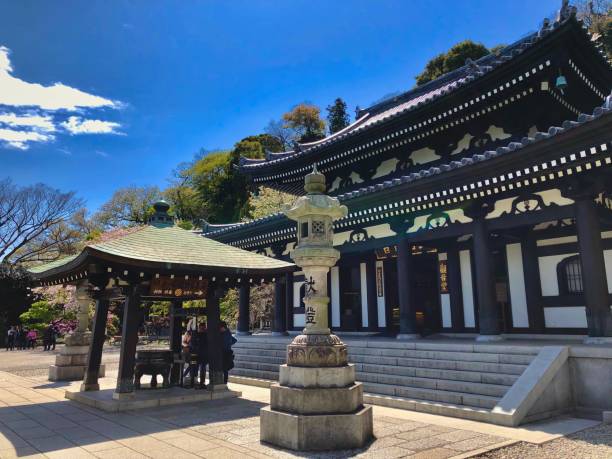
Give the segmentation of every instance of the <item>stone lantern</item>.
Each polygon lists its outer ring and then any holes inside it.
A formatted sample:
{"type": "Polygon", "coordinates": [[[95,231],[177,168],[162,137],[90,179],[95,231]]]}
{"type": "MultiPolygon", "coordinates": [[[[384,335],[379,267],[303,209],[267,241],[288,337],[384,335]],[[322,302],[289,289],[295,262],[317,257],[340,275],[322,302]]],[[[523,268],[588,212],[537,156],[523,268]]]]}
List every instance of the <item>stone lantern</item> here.
{"type": "Polygon", "coordinates": [[[355,383],[355,367],[348,364],[346,345],[335,335],[331,334],[328,324],[327,274],[340,258],[340,252],[333,248],[333,221],[345,217],[349,211],[338,200],[325,194],[325,176],[317,171],[316,167],[305,179],[306,195],[298,198],[291,207],[285,210],[287,217],[297,222],[297,245],[290,255],[295,263],[302,268],[305,276],[305,327],[302,334],[296,337],[287,348],[287,364],[279,367],[279,383],[271,385],[271,406],[261,409],[261,441],[296,450],[331,450],[363,447],[372,437],[372,407],[363,407],[363,389],[361,383],[355,383]]]}

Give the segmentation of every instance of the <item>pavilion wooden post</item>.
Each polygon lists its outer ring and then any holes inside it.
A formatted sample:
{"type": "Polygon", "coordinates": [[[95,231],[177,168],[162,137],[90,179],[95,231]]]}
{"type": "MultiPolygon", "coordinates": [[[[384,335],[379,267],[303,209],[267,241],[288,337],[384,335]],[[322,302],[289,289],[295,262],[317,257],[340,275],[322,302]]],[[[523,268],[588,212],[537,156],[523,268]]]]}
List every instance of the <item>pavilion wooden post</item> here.
{"type": "MultiPolygon", "coordinates": [[[[169,339],[170,345],[170,349],[173,355],[173,360],[178,355],[180,358],[181,350],[181,338],[182,330],[181,317],[177,315],[177,310],[182,307],[182,300],[176,300],[171,303],[170,312],[170,335],[169,339]]],[[[181,368],[173,364],[171,372],[170,381],[172,385],[178,385],[180,380],[181,368]]]]}
{"type": "Polygon", "coordinates": [[[93,295],[96,302],[91,341],[88,354],[87,364],[83,381],[79,391],[96,391],[100,389],[98,381],[100,367],[103,349],[109,306],[110,302],[104,291],[98,291],[93,295]]]}
{"type": "Polygon", "coordinates": [[[464,318],[462,292],[459,253],[455,246],[450,246],[447,251],[447,269],[449,294],[451,313],[451,326],[454,331],[462,331],[465,325],[464,318]]]}
{"type": "Polygon", "coordinates": [[[249,310],[250,302],[250,285],[247,283],[243,283],[239,288],[239,312],[237,328],[237,335],[250,335],[250,314],[249,310]]]}
{"type": "Polygon", "coordinates": [[[218,287],[211,285],[208,290],[206,298],[207,332],[209,365],[209,390],[215,390],[215,387],[224,386],[223,371],[223,350],[222,339],[219,328],[220,320],[220,314],[219,301],[224,292],[218,287]]]}
{"type": "Polygon", "coordinates": [[[138,339],[138,330],[140,315],[139,311],[141,299],[140,296],[140,284],[136,283],[131,283],[126,289],[121,346],[120,355],[119,369],[116,388],[112,398],[117,399],[128,398],[134,395],[134,374],[135,356],[138,339]]]}
{"type": "Polygon", "coordinates": [[[274,283],[274,318],[272,326],[272,335],[281,336],[286,335],[286,316],[285,318],[286,310],[286,280],[284,276],[281,275],[276,277],[274,283]]]}
{"type": "Polygon", "coordinates": [[[417,330],[415,306],[413,296],[413,259],[411,246],[408,240],[402,238],[398,243],[397,271],[398,279],[398,289],[400,316],[400,330],[397,339],[416,339],[420,337],[417,330]]]}

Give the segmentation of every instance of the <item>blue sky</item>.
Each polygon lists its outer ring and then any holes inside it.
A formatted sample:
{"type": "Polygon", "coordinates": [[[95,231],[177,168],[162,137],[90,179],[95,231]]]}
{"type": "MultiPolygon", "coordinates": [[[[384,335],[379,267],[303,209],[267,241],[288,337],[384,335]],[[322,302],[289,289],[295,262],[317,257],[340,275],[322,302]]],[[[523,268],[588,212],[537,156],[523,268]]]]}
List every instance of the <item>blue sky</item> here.
{"type": "Polygon", "coordinates": [[[319,1],[315,0],[237,1],[65,1],[0,0],[0,179],[8,176],[21,185],[43,182],[62,189],[76,191],[93,211],[111,196],[116,188],[131,185],[166,185],[172,169],[180,162],[190,160],[199,149],[229,148],[244,136],[260,133],[271,119],[278,119],[291,105],[307,100],[323,108],[339,96],[345,99],[353,115],[355,105],[365,107],[388,93],[409,89],[428,59],[467,37],[489,46],[511,42],[538,27],[542,19],[558,9],[561,0],[319,1]]]}

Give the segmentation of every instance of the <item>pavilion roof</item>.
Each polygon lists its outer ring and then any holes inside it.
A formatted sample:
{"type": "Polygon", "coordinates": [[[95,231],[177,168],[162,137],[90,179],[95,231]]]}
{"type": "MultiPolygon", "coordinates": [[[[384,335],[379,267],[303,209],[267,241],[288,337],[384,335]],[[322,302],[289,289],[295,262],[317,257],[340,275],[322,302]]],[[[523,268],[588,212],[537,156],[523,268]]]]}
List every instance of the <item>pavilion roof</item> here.
{"type": "Polygon", "coordinates": [[[30,268],[30,272],[38,279],[60,275],[64,272],[73,271],[93,257],[108,261],[161,269],[186,269],[192,271],[200,269],[212,270],[217,269],[224,272],[236,270],[252,272],[290,271],[294,268],[293,264],[237,248],[202,236],[196,233],[173,226],[159,226],[147,225],[124,236],[85,247],[79,254],[70,256],[45,264],[30,268]]]}

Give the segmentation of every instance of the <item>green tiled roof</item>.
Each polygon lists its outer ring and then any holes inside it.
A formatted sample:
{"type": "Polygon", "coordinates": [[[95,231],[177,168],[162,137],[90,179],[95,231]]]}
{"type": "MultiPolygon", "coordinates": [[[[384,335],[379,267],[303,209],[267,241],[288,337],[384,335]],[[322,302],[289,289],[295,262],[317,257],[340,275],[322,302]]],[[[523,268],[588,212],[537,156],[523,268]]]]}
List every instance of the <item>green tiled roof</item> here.
{"type": "Polygon", "coordinates": [[[35,274],[44,272],[49,270],[55,268],[62,266],[77,258],[78,255],[72,255],[70,256],[64,257],[54,261],[40,265],[29,268],[28,271],[35,274]]]}
{"type": "Polygon", "coordinates": [[[81,254],[64,258],[47,264],[29,269],[32,273],[39,274],[68,264],[86,252],[95,257],[99,253],[135,261],[142,261],[151,263],[160,263],[167,267],[169,265],[190,265],[194,267],[229,269],[240,269],[257,271],[290,270],[293,264],[231,246],[174,226],[158,227],[149,225],[124,236],[95,244],[86,247],[81,254]]]}

